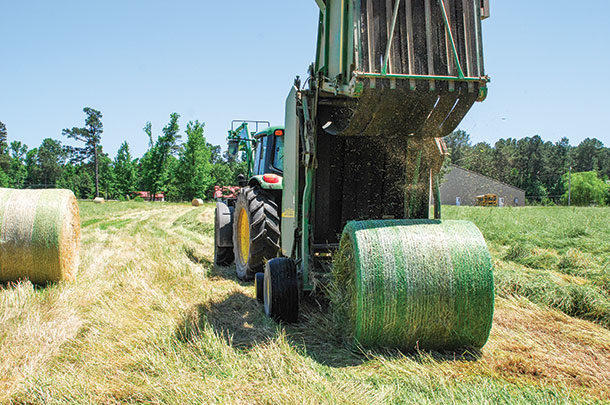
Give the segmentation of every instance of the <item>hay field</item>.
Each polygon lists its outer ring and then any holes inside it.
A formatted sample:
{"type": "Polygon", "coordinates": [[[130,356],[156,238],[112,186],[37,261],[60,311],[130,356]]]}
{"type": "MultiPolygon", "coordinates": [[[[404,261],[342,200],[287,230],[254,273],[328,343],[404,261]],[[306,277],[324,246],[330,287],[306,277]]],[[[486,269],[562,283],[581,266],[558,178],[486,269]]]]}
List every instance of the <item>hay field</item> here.
{"type": "Polygon", "coordinates": [[[0,403],[115,403],[122,402],[215,403],[586,403],[610,401],[609,258],[610,209],[554,208],[497,209],[444,208],[445,219],[474,219],[487,238],[496,268],[497,298],[491,338],[480,354],[425,354],[409,355],[352,351],[337,334],[324,300],[309,300],[299,325],[280,327],[264,317],[254,298],[253,285],[237,282],[232,268],[213,269],[211,262],[213,255],[213,205],[195,208],[188,204],[112,203],[101,205],[81,203],[83,241],[80,271],[75,282],[39,289],[27,282],[0,286],[0,403]]]}

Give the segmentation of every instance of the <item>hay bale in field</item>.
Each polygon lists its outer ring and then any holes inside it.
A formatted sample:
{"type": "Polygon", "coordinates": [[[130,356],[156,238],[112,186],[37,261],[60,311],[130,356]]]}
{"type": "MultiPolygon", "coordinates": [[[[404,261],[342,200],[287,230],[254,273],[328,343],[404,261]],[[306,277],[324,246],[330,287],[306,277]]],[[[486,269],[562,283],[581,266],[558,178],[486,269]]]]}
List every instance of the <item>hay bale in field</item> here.
{"type": "Polygon", "coordinates": [[[101,204],[105,203],[105,199],[102,197],[98,197],[94,198],[93,202],[97,204],[101,204]]]}
{"type": "Polygon", "coordinates": [[[203,205],[203,200],[201,199],[196,198],[192,200],[192,206],[198,207],[203,205]]]}
{"type": "Polygon", "coordinates": [[[342,235],[339,250],[335,256],[331,294],[339,322],[343,322],[357,344],[367,347],[399,348],[405,350],[428,349],[447,350],[461,348],[480,348],[486,343],[491,329],[494,303],[494,289],[491,257],[481,233],[472,223],[466,221],[390,220],[386,221],[364,221],[348,223],[342,235]]]}
{"type": "Polygon", "coordinates": [[[27,279],[37,284],[73,279],[78,268],[80,244],[80,219],[77,201],[71,190],[17,190],[0,188],[0,282],[6,282],[27,279]]]}

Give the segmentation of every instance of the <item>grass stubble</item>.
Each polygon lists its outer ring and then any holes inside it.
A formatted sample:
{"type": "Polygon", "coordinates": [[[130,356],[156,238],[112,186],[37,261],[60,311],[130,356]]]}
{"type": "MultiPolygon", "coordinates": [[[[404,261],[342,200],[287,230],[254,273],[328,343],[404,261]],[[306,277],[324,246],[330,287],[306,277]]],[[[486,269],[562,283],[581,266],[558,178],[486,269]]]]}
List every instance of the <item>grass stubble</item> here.
{"type": "MultiPolygon", "coordinates": [[[[111,203],[103,205],[81,203],[83,238],[81,265],[76,281],[42,288],[23,282],[0,287],[0,403],[108,403],[131,402],[202,403],[441,403],[586,403],[610,401],[610,331],[604,327],[604,315],[574,314],[589,321],[569,316],[566,309],[543,297],[537,297],[522,287],[531,281],[517,278],[522,272],[548,276],[548,284],[591,286],[607,301],[604,275],[609,257],[600,225],[586,212],[507,210],[445,210],[446,218],[471,219],[477,223],[490,244],[498,278],[494,323],[489,341],[480,354],[375,352],[353,349],[342,337],[323,298],[306,299],[299,325],[279,326],[265,317],[255,299],[252,285],[238,282],[232,268],[213,268],[213,204],[198,209],[185,204],[111,203]],[[525,242],[558,257],[550,266],[525,264],[507,256],[512,245],[525,242]],[[535,223],[559,221],[551,232],[535,223]],[[556,215],[574,217],[573,221],[554,219],[556,215]]],[[[609,210],[601,210],[597,221],[608,219],[609,210]]]]}

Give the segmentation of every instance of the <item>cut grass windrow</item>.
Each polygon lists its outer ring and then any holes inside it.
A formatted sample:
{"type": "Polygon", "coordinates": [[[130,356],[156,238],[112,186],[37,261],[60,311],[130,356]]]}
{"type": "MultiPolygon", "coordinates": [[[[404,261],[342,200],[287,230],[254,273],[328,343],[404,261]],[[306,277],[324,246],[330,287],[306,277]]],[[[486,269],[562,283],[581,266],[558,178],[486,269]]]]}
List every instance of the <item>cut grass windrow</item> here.
{"type": "MultiPolygon", "coordinates": [[[[610,331],[595,323],[572,318],[554,309],[506,294],[498,296],[490,340],[480,353],[423,353],[407,355],[396,352],[358,352],[346,346],[323,297],[306,298],[300,323],[281,327],[265,317],[254,297],[253,285],[238,282],[232,268],[212,268],[213,236],[202,230],[212,222],[214,205],[195,208],[185,204],[109,203],[100,206],[81,202],[82,221],[101,220],[97,223],[129,219],[122,227],[83,227],[83,255],[77,281],[40,289],[27,282],[0,287],[0,402],[31,403],[104,403],[133,402],[178,403],[461,403],[540,404],[609,402],[610,396],[610,331]]],[[[532,269],[502,258],[508,245],[492,241],[499,276],[507,269],[532,269]]],[[[552,210],[537,215],[554,215],[552,210]]],[[[558,249],[532,243],[544,249],[558,249]]]]}

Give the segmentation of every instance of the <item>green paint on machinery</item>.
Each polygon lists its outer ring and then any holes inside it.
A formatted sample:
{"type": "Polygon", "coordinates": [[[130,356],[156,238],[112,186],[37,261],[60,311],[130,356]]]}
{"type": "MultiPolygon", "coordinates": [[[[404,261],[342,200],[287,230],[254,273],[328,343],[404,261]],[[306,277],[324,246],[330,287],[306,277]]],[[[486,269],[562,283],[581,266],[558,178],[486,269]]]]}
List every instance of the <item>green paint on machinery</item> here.
{"type": "Polygon", "coordinates": [[[315,0],[320,9],[316,55],[304,86],[298,76],[286,100],[285,126],[250,132],[246,121],[229,133],[230,152],[244,151],[250,170],[236,199],[219,202],[217,218],[217,248],[221,258],[235,257],[238,276],[247,281],[256,277],[263,282],[258,299],[263,302],[266,314],[281,322],[297,321],[300,295],[314,291],[333,274],[333,300],[349,332],[360,345],[375,347],[450,349],[461,347],[481,348],[488,338],[493,310],[493,275],[488,251],[479,231],[470,223],[441,221],[439,182],[441,168],[448,151],[442,138],[454,130],[476,101],[485,100],[489,79],[484,70],[481,19],[489,14],[481,0],[315,0]]]}
{"type": "Polygon", "coordinates": [[[358,344],[367,347],[396,347],[407,350],[419,349],[451,349],[467,347],[478,349],[484,345],[489,335],[492,323],[494,295],[492,261],[481,233],[472,223],[464,221],[396,220],[392,221],[356,221],[348,223],[344,231],[333,269],[332,296],[336,307],[349,322],[350,333],[358,344]]]}

